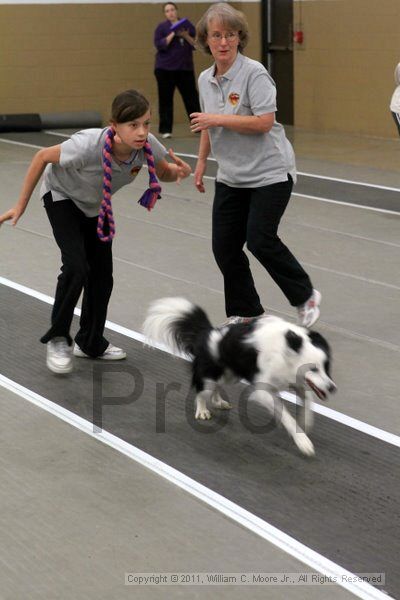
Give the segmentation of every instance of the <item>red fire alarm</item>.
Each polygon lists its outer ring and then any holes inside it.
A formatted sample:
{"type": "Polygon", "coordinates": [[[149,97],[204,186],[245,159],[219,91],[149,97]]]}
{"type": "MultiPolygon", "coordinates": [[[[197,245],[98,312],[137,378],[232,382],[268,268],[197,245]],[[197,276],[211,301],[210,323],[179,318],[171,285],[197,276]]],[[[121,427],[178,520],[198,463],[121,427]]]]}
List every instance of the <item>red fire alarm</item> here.
{"type": "Polygon", "coordinates": [[[304,34],[302,30],[295,30],[293,34],[293,39],[294,43],[301,44],[303,43],[304,39],[304,34]]]}

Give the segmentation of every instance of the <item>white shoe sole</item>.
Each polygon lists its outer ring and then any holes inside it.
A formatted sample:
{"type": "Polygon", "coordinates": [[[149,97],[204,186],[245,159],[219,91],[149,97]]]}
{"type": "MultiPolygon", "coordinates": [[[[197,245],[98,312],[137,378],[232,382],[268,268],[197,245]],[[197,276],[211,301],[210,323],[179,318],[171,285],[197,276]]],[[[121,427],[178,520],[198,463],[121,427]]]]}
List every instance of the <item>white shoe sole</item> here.
{"type": "Polygon", "coordinates": [[[73,363],[71,360],[71,364],[68,365],[64,367],[60,367],[55,365],[49,361],[47,359],[46,361],[46,365],[51,372],[58,374],[67,374],[72,372],[73,370],[73,363]]]}
{"type": "Polygon", "coordinates": [[[122,355],[115,356],[111,355],[103,355],[96,357],[92,357],[88,355],[87,355],[81,351],[77,351],[73,350],[73,355],[78,358],[83,358],[95,360],[103,360],[112,361],[123,360],[126,358],[127,354],[125,353],[122,355]]]}

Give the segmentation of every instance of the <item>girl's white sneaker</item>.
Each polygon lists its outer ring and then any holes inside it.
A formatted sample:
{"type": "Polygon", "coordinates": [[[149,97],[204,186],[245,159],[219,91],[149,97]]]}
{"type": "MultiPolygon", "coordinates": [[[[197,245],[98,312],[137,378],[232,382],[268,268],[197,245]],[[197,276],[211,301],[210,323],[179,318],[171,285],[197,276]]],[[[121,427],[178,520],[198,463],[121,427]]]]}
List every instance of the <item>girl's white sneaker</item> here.
{"type": "Polygon", "coordinates": [[[47,342],[47,350],[46,363],[48,368],[53,372],[59,374],[65,374],[70,373],[73,369],[72,347],[68,343],[66,337],[56,337],[47,342]]]}

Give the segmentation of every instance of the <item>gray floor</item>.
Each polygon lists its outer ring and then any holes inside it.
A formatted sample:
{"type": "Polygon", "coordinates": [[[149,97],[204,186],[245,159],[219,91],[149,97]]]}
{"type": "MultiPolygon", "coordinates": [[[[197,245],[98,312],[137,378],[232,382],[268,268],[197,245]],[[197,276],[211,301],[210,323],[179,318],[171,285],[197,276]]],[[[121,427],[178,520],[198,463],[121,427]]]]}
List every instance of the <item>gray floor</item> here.
{"type": "MultiPolygon", "coordinates": [[[[2,484],[0,488],[1,574],[1,600],[49,599],[172,598],[226,598],[266,598],[265,587],[242,588],[230,586],[140,587],[124,586],[125,573],[174,572],[214,572],[235,573],[248,572],[295,573],[307,571],[302,564],[239,526],[222,517],[213,510],[134,462],[15,396],[3,391],[0,397],[1,411],[5,425],[1,438],[2,484]]],[[[267,587],[268,597],[274,599],[344,599],[354,596],[335,586],[325,586],[323,592],[317,587],[267,587]]]]}
{"type": "MultiPolygon", "coordinates": [[[[10,509],[3,514],[11,540],[0,559],[7,583],[4,598],[25,598],[35,572],[43,593],[33,597],[118,598],[133,591],[140,597],[215,597],[215,588],[163,588],[124,588],[122,575],[127,570],[148,571],[302,571],[305,566],[136,465],[103,447],[23,401],[2,391],[7,436],[3,437],[6,485],[2,486],[2,504],[10,509]],[[97,520],[102,524],[104,551],[99,558],[98,534],[85,546],[82,539],[86,526],[97,520]],[[137,548],[127,527],[121,527],[120,521],[141,522],[143,538],[137,548]],[[54,490],[54,470],[69,481],[67,501],[62,489],[54,490]],[[112,466],[102,471],[101,466],[117,460],[120,479],[112,484],[112,466]],[[77,537],[67,516],[69,502],[74,509],[77,537]],[[37,471],[31,472],[32,445],[38,452],[37,471]],[[21,502],[27,491],[32,490],[35,502],[21,502]],[[48,574],[43,571],[43,552],[48,560],[48,574]],[[38,553],[35,559],[29,545],[34,540],[38,553]],[[140,568],[123,566],[134,560],[140,568]],[[35,521],[37,503],[39,514],[40,527],[35,521]],[[154,509],[146,511],[146,502],[150,502],[154,509]],[[71,541],[67,548],[59,539],[71,541]],[[22,565],[18,573],[11,565],[22,565]],[[17,511],[10,517],[18,498],[17,511]],[[53,511],[47,508],[54,498],[53,511]],[[144,560],[137,561],[135,550],[144,560]]],[[[282,236],[305,265],[323,296],[323,312],[318,328],[329,338],[335,353],[334,375],[340,391],[329,405],[336,410],[398,435],[400,431],[400,421],[397,407],[399,335],[397,328],[400,284],[399,269],[398,216],[294,195],[281,229],[282,236]]],[[[224,318],[221,279],[210,252],[210,213],[213,180],[207,180],[207,194],[200,196],[193,189],[193,180],[165,186],[162,199],[151,214],[136,206],[145,178],[116,195],[114,205],[118,233],[115,242],[115,288],[108,315],[111,321],[139,331],[149,300],[165,295],[181,294],[202,304],[217,323],[224,318]]],[[[300,171],[400,188],[397,170],[400,148],[388,140],[342,139],[343,153],[339,153],[340,141],[337,136],[319,136],[291,130],[300,171]]],[[[1,276],[52,296],[60,260],[37,195],[16,229],[4,225],[0,236],[1,276]]],[[[0,210],[6,209],[16,199],[24,172],[34,149],[0,142],[2,196],[0,210]]],[[[253,260],[256,281],[268,311],[290,318],[295,316],[283,297],[253,260]]],[[[320,588],[267,588],[269,598],[326,598],[350,595],[336,586],[320,588]]],[[[30,340],[15,339],[14,322],[8,322],[6,305],[2,314],[2,340],[7,337],[18,356],[24,356],[40,333],[31,322],[30,340]]],[[[322,438],[325,427],[316,430],[318,460],[332,465],[339,450],[322,438]]],[[[218,587],[218,595],[254,598],[266,594],[265,588],[218,587]]],[[[196,139],[182,134],[170,142],[177,151],[194,153],[196,139]]],[[[281,439],[288,469],[304,470],[304,461],[293,461],[293,449],[281,439]]],[[[385,463],[389,469],[387,486],[397,466],[383,454],[380,487],[385,487],[385,463]]],[[[41,346],[34,347],[34,360],[41,377],[48,378],[42,361],[41,346]]],[[[393,529],[388,519],[384,532],[390,536],[399,518],[387,498],[384,507],[393,510],[393,529]]],[[[340,455],[337,464],[358,472],[359,464],[340,455]]],[[[376,453],[376,440],[360,444],[360,454],[376,453]]],[[[323,503],[323,488],[316,481],[315,496],[323,503]]],[[[37,140],[25,139],[27,143],[45,144],[42,133],[37,140]]],[[[398,593],[399,586],[392,583],[387,590],[398,593]]],[[[344,520],[347,508],[352,502],[343,502],[344,520]]],[[[335,560],[341,565],[339,546],[335,560]]],[[[260,462],[259,447],[253,459],[260,462]]],[[[280,477],[273,484],[279,490],[280,477]]]]}

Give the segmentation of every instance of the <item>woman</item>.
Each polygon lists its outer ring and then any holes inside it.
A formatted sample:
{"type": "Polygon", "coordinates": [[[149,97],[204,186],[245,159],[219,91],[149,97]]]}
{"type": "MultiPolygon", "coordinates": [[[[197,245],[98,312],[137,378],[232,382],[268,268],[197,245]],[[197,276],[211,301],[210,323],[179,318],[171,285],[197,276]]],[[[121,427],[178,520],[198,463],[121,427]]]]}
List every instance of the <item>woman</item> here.
{"type": "Polygon", "coordinates": [[[293,306],[297,307],[300,325],[311,327],[319,317],[320,293],[314,289],[307,273],[277,235],[279,223],[288,203],[296,176],[294,153],[281,125],[275,121],[276,103],[275,84],[262,64],[243,56],[242,51],[248,42],[248,26],[243,14],[225,3],[217,3],[209,8],[197,25],[197,43],[207,53],[211,54],[215,61],[213,66],[200,74],[199,89],[202,111],[191,114],[191,128],[193,132],[201,132],[198,159],[194,175],[196,188],[204,193],[203,176],[206,170],[206,161],[211,149],[218,164],[213,211],[213,224],[212,239],[214,256],[224,278],[225,305],[228,322],[245,322],[264,313],[243,247],[246,242],[248,249],[262,264],[293,306]]]}
{"type": "Polygon", "coordinates": [[[159,124],[159,131],[163,138],[170,138],[173,130],[173,98],[176,86],[182,97],[188,116],[192,113],[200,110],[194,74],[193,54],[195,43],[195,27],[187,20],[184,27],[175,29],[172,27],[179,21],[177,5],[171,1],[163,5],[163,9],[166,20],[159,24],[155,31],[154,38],[154,43],[157,50],[155,65],[155,75],[157,80],[158,90],[159,124]]]}

